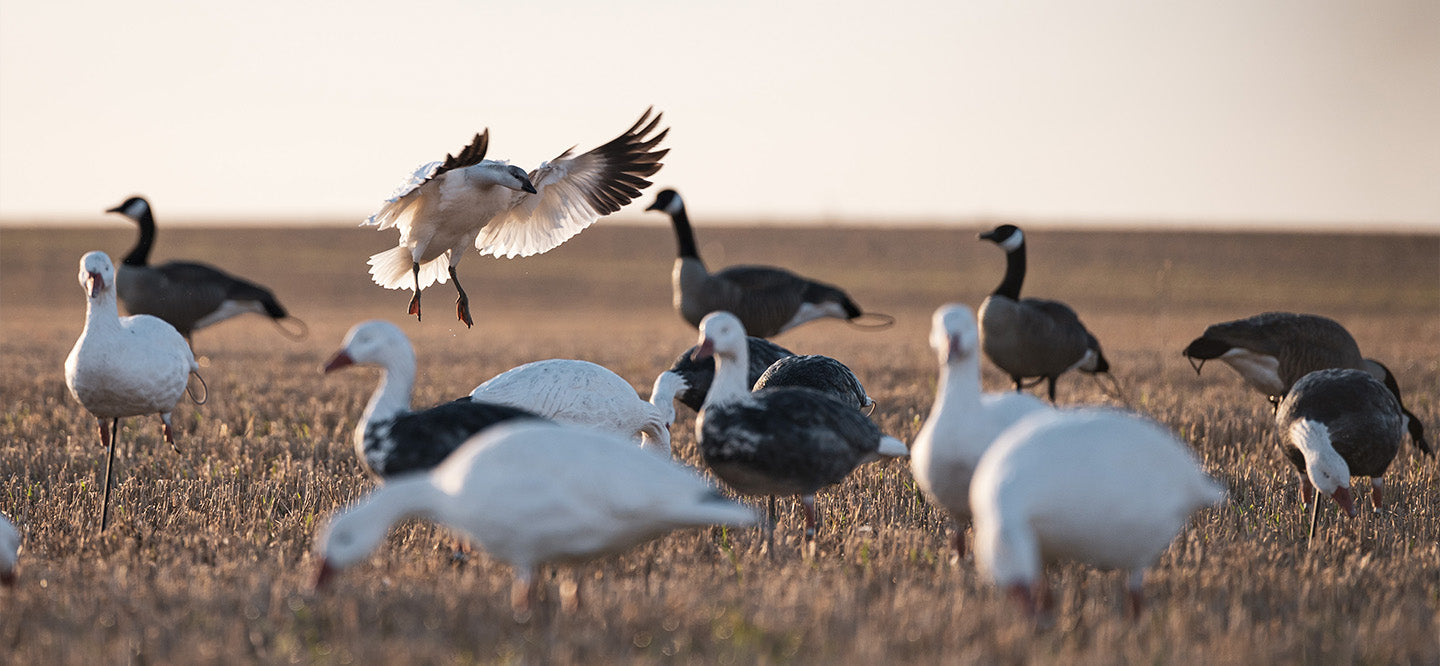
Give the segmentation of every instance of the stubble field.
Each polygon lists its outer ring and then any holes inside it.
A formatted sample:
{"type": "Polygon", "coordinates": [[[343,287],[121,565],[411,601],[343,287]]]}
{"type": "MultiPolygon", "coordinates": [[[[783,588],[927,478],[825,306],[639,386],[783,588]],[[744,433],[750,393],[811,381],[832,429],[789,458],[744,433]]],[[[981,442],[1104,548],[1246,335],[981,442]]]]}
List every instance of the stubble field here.
{"type": "MultiPolygon", "coordinates": [[[[903,462],[868,466],[819,497],[824,523],[812,549],[800,542],[799,511],[783,501],[775,552],[761,553],[755,531],[696,530],[675,533],[618,557],[547,575],[535,618],[518,625],[508,611],[510,569],[479,554],[456,564],[448,535],[427,523],[405,523],[369,561],[347,570],[323,593],[309,592],[312,540],[323,516],[372,488],[356,460],[349,436],[379,374],[364,368],[323,376],[318,370],[352,324],[374,317],[398,322],[418,348],[417,407],[459,397],[499,371],[543,357],[581,358],[611,367],[647,396],[652,378],[695,341],[695,332],[670,309],[669,274],[674,248],[668,228],[600,224],[545,256],[508,261],[468,255],[460,267],[477,323],[470,331],[454,320],[450,286],[427,290],[424,322],[403,316],[409,292],[385,291],[367,281],[365,257],[392,244],[394,234],[355,229],[161,229],[152,260],[201,259],[267,284],[310,328],[309,338],[290,342],[258,315],[234,320],[195,335],[211,400],[176,410],[179,455],[163,443],[155,417],[122,421],[109,531],[97,536],[102,455],[93,420],[65,389],[62,365],[83,324],[84,299],[75,277],[80,255],[101,248],[118,261],[133,241],[133,229],[120,221],[97,229],[5,229],[0,239],[0,509],[24,534],[19,584],[0,593],[0,660],[12,663],[467,663],[472,662],[935,663],[1440,663],[1440,466],[1406,442],[1390,470],[1386,510],[1344,521],[1328,502],[1319,543],[1307,545],[1294,472],[1277,452],[1269,404],[1218,363],[1196,376],[1179,351],[1208,324],[1273,309],[1333,316],[1353,332],[1365,353],[1389,364],[1436,444],[1440,425],[1440,236],[1032,231],[1026,293],[1069,301],[1102,342],[1132,408],[1172,427],[1231,492],[1226,505],[1199,512],[1146,578],[1150,608],[1136,623],[1124,619],[1120,576],[1067,565],[1050,571],[1058,597],[1054,626],[1037,630],[966,561],[954,562],[946,549],[946,519],[919,495],[903,462]],[[577,576],[586,603],[574,614],[560,610],[558,582],[577,576]]],[[[798,353],[824,353],[850,364],[879,403],[873,416],[886,433],[912,440],[933,401],[937,364],[926,342],[931,311],[949,301],[978,305],[1004,272],[1003,254],[969,229],[701,229],[701,252],[712,269],[735,263],[774,263],[844,286],[864,307],[896,316],[894,328],[868,333],[832,320],[808,325],[775,340],[798,353]]],[[[1089,377],[1067,376],[1060,381],[1060,403],[1113,403],[1089,377]]],[[[674,441],[677,457],[698,465],[689,409],[679,405],[674,441]]],[[[987,362],[985,383],[994,391],[1006,385],[987,362]]]]}

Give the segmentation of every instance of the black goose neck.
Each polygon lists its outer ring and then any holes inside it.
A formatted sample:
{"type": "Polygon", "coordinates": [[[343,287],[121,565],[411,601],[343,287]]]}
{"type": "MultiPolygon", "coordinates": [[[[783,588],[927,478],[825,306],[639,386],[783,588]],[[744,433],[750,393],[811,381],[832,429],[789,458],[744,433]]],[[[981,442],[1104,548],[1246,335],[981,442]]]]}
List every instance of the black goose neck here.
{"type": "Polygon", "coordinates": [[[699,258],[694,236],[685,208],[681,205],[675,211],[670,213],[675,232],[678,247],[677,254],[679,258],[699,258]]]}
{"type": "Polygon", "coordinates": [[[1003,280],[992,294],[1002,296],[1015,300],[1019,300],[1020,294],[1026,271],[1026,246],[1022,243],[1019,247],[1007,252],[1007,266],[1003,280]]]}
{"type": "Polygon", "coordinates": [[[148,262],[148,256],[152,248],[155,236],[155,227],[152,215],[147,207],[135,221],[139,227],[139,234],[136,244],[122,261],[122,265],[139,266],[146,266],[148,262]]]}

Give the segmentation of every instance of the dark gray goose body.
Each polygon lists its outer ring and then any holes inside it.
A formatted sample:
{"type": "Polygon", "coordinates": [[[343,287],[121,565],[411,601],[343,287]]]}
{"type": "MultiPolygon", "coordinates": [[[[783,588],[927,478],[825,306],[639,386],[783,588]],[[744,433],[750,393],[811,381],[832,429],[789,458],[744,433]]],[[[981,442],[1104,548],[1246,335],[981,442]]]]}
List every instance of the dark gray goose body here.
{"type": "Polygon", "coordinates": [[[766,388],[785,387],[797,387],[814,389],[854,403],[855,407],[862,410],[871,407],[875,402],[867,393],[859,380],[848,366],[833,358],[821,355],[797,355],[782,358],[776,361],[754,382],[752,390],[759,391],[766,388]]]}
{"type": "Polygon", "coordinates": [[[1087,330],[1073,309],[1058,301],[1019,297],[1026,270],[1026,253],[1023,232],[1013,225],[1006,224],[982,234],[978,238],[994,242],[1007,252],[1007,268],[1001,284],[983,301],[978,313],[981,346],[986,356],[1013,380],[1016,391],[1025,388],[1027,378],[1046,381],[1049,399],[1054,403],[1057,377],[1072,369],[1092,374],[1109,372],[1110,366],[1095,336],[1087,330]]]}
{"type": "Polygon", "coordinates": [[[383,479],[399,473],[431,469],[472,436],[494,425],[516,419],[544,419],[526,410],[509,406],[473,401],[468,397],[421,410],[411,411],[410,404],[416,368],[415,351],[406,337],[392,322],[372,320],[353,326],[341,347],[323,368],[325,374],[352,365],[376,365],[383,369],[381,381],[371,398],[354,432],[353,439],[358,458],[369,473],[383,479]]]}
{"type": "Polygon", "coordinates": [[[1434,455],[1425,437],[1423,423],[1405,407],[1398,382],[1388,367],[1376,360],[1364,358],[1353,336],[1339,323],[1323,316],[1285,312],[1268,312],[1245,318],[1211,325],[1182,351],[1199,373],[1206,360],[1218,359],[1232,368],[1248,385],[1277,402],[1288,393],[1299,379],[1314,371],[1332,368],[1344,368],[1364,371],[1383,384],[1392,393],[1406,421],[1406,426],[1414,444],[1424,453],[1434,455]]]}
{"type": "MultiPolygon", "coordinates": [[[[686,387],[677,397],[680,402],[688,406],[693,410],[698,411],[704,403],[715,374],[715,361],[713,357],[693,358],[699,346],[693,346],[676,358],[669,371],[682,377],[686,383],[686,387]]],[[[796,355],[792,352],[763,338],[747,336],[747,351],[748,361],[746,386],[753,386],[773,363],[783,358],[796,355]]]]}
{"type": "Polygon", "coordinates": [[[278,322],[290,316],[269,289],[225,272],[209,264],[175,261],[152,266],[148,262],[156,234],[152,211],[148,201],[141,197],[133,197],[106,212],[119,213],[136,222],[140,229],[137,243],[123,259],[117,275],[117,286],[120,299],[130,313],[156,316],[170,324],[189,340],[194,331],[245,313],[258,313],[278,322]]]}
{"type": "MultiPolygon", "coordinates": [[[[828,317],[852,321],[866,314],[844,291],[833,285],[809,279],[778,267],[749,265],[733,266],[712,274],[708,271],[700,257],[682,199],[674,189],[661,191],[647,210],[659,210],[670,214],[677,238],[678,252],[672,275],[673,305],[682,317],[694,327],[710,312],[727,311],[739,317],[749,335],[767,339],[805,322],[828,317]]],[[[888,315],[875,315],[889,320],[888,315]]]]}
{"type": "MultiPolygon", "coordinates": [[[[1302,481],[1302,501],[1309,504],[1311,485],[1345,505],[1351,504],[1348,491],[1350,476],[1366,476],[1372,479],[1372,501],[1377,512],[1381,504],[1382,478],[1396,454],[1403,434],[1404,417],[1397,401],[1388,388],[1364,371],[1349,369],[1325,369],[1309,373],[1296,382],[1279,405],[1275,416],[1284,453],[1300,473],[1302,481]]],[[[1355,512],[1352,505],[1345,507],[1352,516],[1355,512]]]]}
{"type": "Polygon", "coordinates": [[[877,459],[887,451],[906,451],[904,444],[881,433],[879,428],[849,402],[810,388],[783,387],[749,391],[744,374],[748,362],[744,330],[737,317],[724,311],[708,315],[700,324],[702,341],[696,353],[701,357],[713,355],[717,362],[715,380],[696,419],[696,435],[703,459],[714,474],[743,495],[800,495],[805,509],[807,534],[815,533],[814,492],[840,481],[862,462],[877,459]]]}

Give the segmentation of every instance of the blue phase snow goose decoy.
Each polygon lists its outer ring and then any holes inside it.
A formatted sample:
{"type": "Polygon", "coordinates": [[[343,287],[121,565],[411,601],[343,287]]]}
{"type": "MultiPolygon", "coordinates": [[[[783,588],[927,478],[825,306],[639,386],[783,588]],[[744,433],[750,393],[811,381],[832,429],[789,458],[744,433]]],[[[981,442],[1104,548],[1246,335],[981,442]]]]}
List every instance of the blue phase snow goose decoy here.
{"type": "Polygon", "coordinates": [[[1267,312],[1250,317],[1211,325],[1183,351],[1198,374],[1207,360],[1217,359],[1227,364],[1249,385],[1278,404],[1300,378],[1314,371],[1332,368],[1345,368],[1364,371],[1383,384],[1393,395],[1404,417],[1413,443],[1425,454],[1434,455],[1425,437],[1423,423],[1405,407],[1398,382],[1388,367],[1376,360],[1363,357],[1353,336],[1339,323],[1323,316],[1282,312],[1267,312]]]}
{"type": "MultiPolygon", "coordinates": [[[[686,384],[677,397],[681,403],[698,412],[705,400],[715,375],[715,360],[713,356],[697,357],[698,345],[691,347],[677,357],[667,372],[679,376],[686,384]]],[[[770,366],[780,359],[796,355],[791,351],[762,338],[746,336],[748,365],[745,386],[753,386],[770,366]]]]}
{"type": "Polygon", "coordinates": [[[262,286],[227,273],[211,265],[192,262],[172,261],[158,265],[149,265],[149,256],[157,235],[151,205],[144,197],[132,197],[105,212],[121,214],[135,222],[140,229],[136,244],[124,258],[118,270],[117,283],[119,299],[130,313],[151,315],[166,321],[187,339],[197,330],[245,313],[260,313],[273,320],[288,337],[296,338],[305,336],[304,323],[289,315],[270,290],[262,286]],[[280,322],[292,319],[301,330],[292,333],[280,322]]]}
{"type": "Polygon", "coordinates": [[[849,401],[809,388],[780,387],[751,392],[746,381],[748,347],[744,328],[737,317],[727,312],[715,312],[701,321],[697,357],[715,356],[716,366],[714,381],[696,419],[696,436],[705,464],[721,479],[741,494],[779,496],[800,495],[805,509],[807,535],[813,535],[817,524],[813,494],[842,480],[859,464],[884,457],[897,457],[909,454],[903,442],[887,436],[849,401]]]}
{"type": "Polygon", "coordinates": [[[768,339],[798,325],[821,318],[832,317],[855,323],[855,319],[868,315],[882,319],[873,327],[882,328],[894,323],[892,316],[875,313],[866,313],[843,291],[835,286],[802,277],[782,268],[766,266],[733,266],[712,274],[707,269],[700,257],[682,199],[674,189],[665,189],[646,210],[658,210],[670,214],[678,242],[678,254],[672,274],[673,306],[686,321],[695,327],[711,311],[728,311],[739,317],[749,335],[768,339]]]}
{"type": "Polygon", "coordinates": [[[1349,489],[1351,476],[1369,476],[1372,481],[1372,503],[1377,513],[1381,506],[1382,477],[1396,454],[1403,435],[1404,417],[1397,401],[1387,387],[1364,371],[1332,368],[1311,372],[1295,382],[1278,407],[1275,415],[1284,453],[1300,474],[1302,503],[1309,505],[1314,488],[1331,497],[1353,517],[1356,512],[1349,489]]]}
{"type": "Polygon", "coordinates": [[[828,393],[847,401],[853,402],[857,408],[863,410],[871,408],[875,403],[851,369],[840,361],[824,355],[796,355],[778,359],[754,382],[752,391],[784,386],[808,388],[828,393]]]}
{"type": "Polygon", "coordinates": [[[554,249],[604,216],[616,212],[651,184],[646,178],[662,168],[660,160],[669,150],[654,150],[669,129],[654,134],[663,114],[646,113],[619,137],[578,156],[568,150],[529,173],[507,162],[485,159],[489,142],[488,128],[457,155],[420,166],[364,225],[375,225],[381,230],[397,227],[400,237],[397,247],[369,257],[373,280],[386,289],[414,289],[408,312],[420,317],[420,293],[428,285],[454,280],[457,293],[456,316],[469,327],[473,325],[466,294],[459,284],[456,267],[471,244],[483,255],[502,257],[530,256],[554,249]]]}
{"type": "Polygon", "coordinates": [[[1026,272],[1026,246],[1023,232],[1017,226],[1006,224],[979,235],[980,239],[993,242],[1006,251],[1007,267],[1002,283],[982,302],[979,312],[980,342],[985,355],[1013,380],[1016,391],[1026,387],[1025,379],[1045,380],[1050,401],[1055,402],[1057,377],[1073,368],[1090,374],[1109,373],[1110,367],[1097,339],[1083,325],[1073,309],[1058,301],[1019,297],[1026,272]]]}
{"type": "Polygon", "coordinates": [[[354,431],[354,444],[362,466],[371,474],[382,479],[401,473],[433,468],[474,434],[504,421],[541,418],[526,410],[510,406],[472,401],[468,397],[416,411],[411,411],[411,397],[417,365],[413,347],[402,331],[391,322],[372,320],[352,326],[341,347],[323,367],[325,374],[355,364],[380,366],[383,370],[381,380],[354,431]]]}

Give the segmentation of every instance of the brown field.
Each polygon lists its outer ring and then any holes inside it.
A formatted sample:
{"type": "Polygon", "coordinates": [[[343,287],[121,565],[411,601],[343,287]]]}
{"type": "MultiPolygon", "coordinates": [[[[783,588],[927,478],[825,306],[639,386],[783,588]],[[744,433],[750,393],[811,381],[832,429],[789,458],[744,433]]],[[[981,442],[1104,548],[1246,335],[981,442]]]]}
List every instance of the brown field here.
{"type": "MultiPolygon", "coordinates": [[[[776,553],[761,554],[755,532],[684,531],[576,570],[586,603],[574,615],[560,611],[557,590],[569,569],[547,578],[536,617],[522,626],[509,616],[509,568],[480,554],[453,565],[447,536],[429,524],[407,523],[369,561],[344,572],[324,594],[307,591],[315,529],[323,515],[367,491],[348,436],[378,377],[363,368],[323,377],[317,368],[356,321],[381,316],[401,323],[418,347],[417,406],[458,397],[501,370],[544,357],[584,358],[613,368],[642,391],[696,335],[669,307],[669,273],[674,247],[668,228],[602,224],[541,257],[503,261],[469,255],[460,267],[478,323],[471,331],[454,321],[450,286],[429,290],[424,323],[403,317],[408,295],[369,284],[364,258],[393,242],[393,234],[354,229],[161,229],[154,259],[200,258],[268,284],[311,327],[308,340],[289,342],[259,316],[237,319],[196,335],[211,401],[177,408],[180,455],[162,444],[156,418],[123,421],[109,531],[96,537],[102,457],[92,420],[64,388],[62,364],[83,323],[84,301],[74,275],[82,252],[102,248],[118,260],[132,242],[132,228],[120,221],[102,229],[5,229],[0,237],[0,507],[24,532],[19,585],[0,592],[0,660],[12,663],[233,662],[408,663],[500,662],[920,663],[1440,663],[1440,485],[1436,462],[1406,443],[1391,468],[1387,510],[1346,522],[1329,510],[1319,544],[1307,545],[1294,472],[1278,455],[1265,401],[1217,363],[1197,377],[1178,352],[1209,323],[1276,309],[1326,314],[1348,326],[1368,354],[1388,362],[1435,442],[1440,435],[1440,237],[1033,231],[1026,293],[1068,300],[1101,339],[1134,408],[1174,428],[1232,493],[1226,506],[1200,512],[1147,576],[1150,609],[1137,623],[1124,620],[1120,576],[1069,565],[1051,570],[1058,602],[1055,626],[1037,631],[967,563],[946,556],[944,517],[919,497],[904,463],[869,466],[819,497],[825,522],[811,553],[801,544],[794,502],[783,503],[776,553]]],[[[786,333],[777,342],[799,352],[829,354],[850,364],[880,403],[874,417],[889,434],[911,440],[933,400],[936,366],[926,343],[930,312],[945,301],[978,304],[1004,272],[1002,253],[974,239],[975,229],[701,229],[702,251],[713,268],[739,262],[780,264],[846,286],[862,305],[897,316],[893,329],[869,333],[829,320],[786,333]]],[[[1088,377],[1066,377],[1060,382],[1061,403],[1109,402],[1088,377]]],[[[675,434],[677,456],[696,463],[690,411],[682,406],[675,434]]],[[[999,374],[987,369],[987,386],[1003,388],[999,374]]]]}

